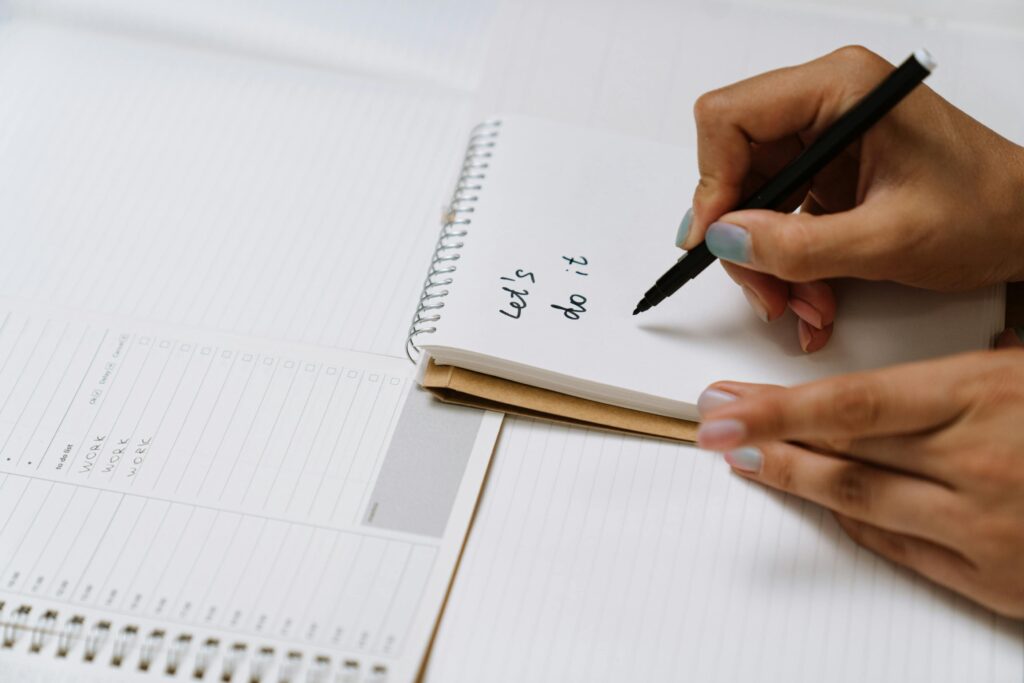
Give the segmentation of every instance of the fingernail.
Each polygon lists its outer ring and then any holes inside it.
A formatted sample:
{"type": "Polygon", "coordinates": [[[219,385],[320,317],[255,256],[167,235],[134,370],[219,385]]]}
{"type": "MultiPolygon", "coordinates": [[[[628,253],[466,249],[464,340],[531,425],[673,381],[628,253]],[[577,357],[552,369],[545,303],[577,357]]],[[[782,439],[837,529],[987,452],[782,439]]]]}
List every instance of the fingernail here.
{"type": "Polygon", "coordinates": [[[824,326],[822,314],[809,303],[803,299],[795,298],[791,298],[788,302],[788,307],[800,318],[815,328],[821,330],[824,326]]]}
{"type": "Polygon", "coordinates": [[[734,419],[722,419],[705,422],[699,427],[697,434],[697,442],[700,447],[715,450],[725,450],[739,445],[742,441],[746,434],[746,427],[741,421],[734,419]]]}
{"type": "Polygon", "coordinates": [[[749,304],[757,316],[764,322],[769,322],[769,317],[768,312],[766,307],[756,292],[749,288],[750,287],[742,286],[742,291],[749,304]]]}
{"type": "Polygon", "coordinates": [[[728,223],[716,222],[710,225],[706,234],[705,239],[707,245],[712,254],[722,259],[739,263],[746,263],[750,261],[751,243],[749,233],[740,226],[728,223]]]}
{"type": "Polygon", "coordinates": [[[691,224],[693,219],[693,211],[691,207],[686,212],[679,225],[675,241],[675,245],[681,249],[684,245],[689,233],[691,224]]]}
{"type": "Polygon", "coordinates": [[[1013,331],[1021,342],[1024,343],[1024,327],[1014,327],[1013,331]]]}
{"type": "Polygon", "coordinates": [[[800,347],[806,353],[812,340],[812,333],[810,325],[801,318],[798,322],[798,336],[800,347]]]}
{"type": "Polygon", "coordinates": [[[728,392],[713,388],[706,388],[699,397],[697,403],[697,407],[700,414],[703,415],[715,408],[722,405],[736,400],[737,396],[728,392]]]}
{"type": "Polygon", "coordinates": [[[733,450],[724,453],[724,458],[729,465],[738,470],[751,473],[756,473],[760,472],[763,461],[763,455],[759,448],[752,447],[744,447],[733,450]]]}

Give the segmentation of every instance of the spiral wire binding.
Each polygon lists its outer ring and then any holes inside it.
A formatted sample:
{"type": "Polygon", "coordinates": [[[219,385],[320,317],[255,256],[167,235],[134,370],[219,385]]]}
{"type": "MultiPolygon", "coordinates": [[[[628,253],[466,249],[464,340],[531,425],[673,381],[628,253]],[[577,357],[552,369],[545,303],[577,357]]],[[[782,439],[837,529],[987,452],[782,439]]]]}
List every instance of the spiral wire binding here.
{"type": "Polygon", "coordinates": [[[416,336],[437,332],[436,324],[441,318],[441,310],[445,305],[444,299],[448,296],[464,243],[479,194],[483,187],[501,125],[501,120],[489,120],[479,124],[472,129],[461,170],[450,202],[445,212],[440,233],[407,337],[406,354],[412,362],[416,363],[421,352],[415,341],[416,336]]]}
{"type": "Polygon", "coordinates": [[[24,651],[33,656],[49,656],[69,660],[77,657],[87,666],[99,666],[104,663],[113,668],[158,674],[154,681],[180,676],[186,680],[222,683],[387,683],[388,668],[380,663],[366,668],[354,659],[317,655],[309,657],[297,650],[279,652],[275,647],[264,646],[253,649],[240,641],[225,647],[217,638],[208,638],[196,647],[190,670],[184,667],[193,648],[193,634],[181,633],[171,637],[163,629],[154,629],[145,634],[137,625],[126,625],[116,629],[110,621],[102,620],[88,625],[82,615],[73,615],[61,623],[58,611],[50,609],[43,611],[33,620],[33,606],[25,604],[15,605],[0,599],[0,653],[24,646],[24,651]]]}

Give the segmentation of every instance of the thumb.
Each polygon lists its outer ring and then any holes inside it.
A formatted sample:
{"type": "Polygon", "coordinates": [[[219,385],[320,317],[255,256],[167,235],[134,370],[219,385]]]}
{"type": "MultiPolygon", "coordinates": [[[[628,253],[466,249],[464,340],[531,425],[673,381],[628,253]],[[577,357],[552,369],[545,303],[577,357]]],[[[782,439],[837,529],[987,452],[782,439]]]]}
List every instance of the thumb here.
{"type": "Polygon", "coordinates": [[[888,271],[898,247],[895,243],[898,231],[891,227],[893,218],[862,204],[851,210],[832,214],[814,215],[805,212],[789,214],[763,210],[736,211],[724,215],[709,227],[704,238],[709,249],[717,257],[789,281],[800,282],[837,277],[856,277],[868,279],[891,279],[895,274],[888,271]]]}

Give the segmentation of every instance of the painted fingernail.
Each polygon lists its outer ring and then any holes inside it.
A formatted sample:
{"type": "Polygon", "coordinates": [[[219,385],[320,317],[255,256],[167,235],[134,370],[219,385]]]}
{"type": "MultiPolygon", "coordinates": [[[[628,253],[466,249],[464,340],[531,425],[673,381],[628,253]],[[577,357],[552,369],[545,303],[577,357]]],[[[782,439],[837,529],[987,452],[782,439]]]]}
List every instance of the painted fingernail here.
{"type": "Polygon", "coordinates": [[[808,349],[812,340],[812,328],[801,318],[798,322],[798,336],[800,347],[804,352],[808,352],[808,349]]]}
{"type": "Polygon", "coordinates": [[[697,442],[700,447],[713,450],[725,450],[739,445],[742,441],[746,434],[746,427],[741,421],[734,419],[722,419],[705,422],[699,427],[697,434],[697,442]]]}
{"type": "Polygon", "coordinates": [[[743,286],[742,291],[748,303],[757,316],[764,322],[768,322],[769,320],[768,310],[756,292],[749,288],[750,287],[743,286]]]}
{"type": "Polygon", "coordinates": [[[686,212],[679,225],[675,241],[675,245],[681,249],[685,243],[688,236],[693,218],[693,211],[691,207],[686,212]]]}
{"type": "Polygon", "coordinates": [[[788,307],[801,319],[818,330],[823,329],[824,325],[822,314],[808,302],[802,299],[796,298],[791,298],[788,302],[788,307]]]}
{"type": "Polygon", "coordinates": [[[723,454],[727,463],[735,469],[750,473],[756,473],[760,472],[763,462],[763,455],[759,448],[752,447],[744,447],[729,451],[723,454]]]}
{"type": "Polygon", "coordinates": [[[722,405],[736,400],[737,396],[728,392],[713,388],[706,388],[699,397],[697,403],[697,407],[700,414],[703,415],[715,408],[722,405]]]}
{"type": "Polygon", "coordinates": [[[715,222],[710,225],[706,234],[705,239],[707,245],[712,254],[722,259],[738,263],[746,263],[750,261],[751,247],[750,235],[743,227],[729,223],[715,222]]]}

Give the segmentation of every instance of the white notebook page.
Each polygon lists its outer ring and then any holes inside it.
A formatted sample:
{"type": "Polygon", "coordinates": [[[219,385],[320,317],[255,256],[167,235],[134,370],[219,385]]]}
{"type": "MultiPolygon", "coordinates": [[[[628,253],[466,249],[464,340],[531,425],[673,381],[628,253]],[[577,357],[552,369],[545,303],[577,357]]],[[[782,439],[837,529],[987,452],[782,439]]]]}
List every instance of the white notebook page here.
{"type": "Polygon", "coordinates": [[[731,474],[719,456],[670,443],[591,432],[510,418],[493,464],[430,663],[428,681],[463,682],[678,680],[709,681],[1020,681],[1024,673],[1020,623],[1002,619],[852,544],[828,513],[811,504],[766,490],[731,474]]]}
{"type": "MultiPolygon", "coordinates": [[[[249,339],[77,314],[0,301],[0,615],[8,622],[22,603],[33,607],[24,626],[39,626],[46,609],[58,610],[40,658],[53,656],[59,628],[82,615],[90,632],[103,619],[113,624],[96,656],[103,667],[115,656],[114,643],[130,627],[138,628],[123,668],[132,669],[145,639],[160,630],[165,651],[184,633],[191,637],[193,659],[209,637],[220,642],[208,669],[221,672],[238,642],[245,645],[240,671],[252,671],[258,648],[270,647],[275,667],[292,651],[302,672],[323,655],[327,674],[350,669],[364,675],[376,670],[399,682],[412,680],[430,638],[489,458],[500,418],[466,410],[447,426],[462,433],[461,447],[444,453],[390,448],[403,421],[424,409],[407,360],[249,339]],[[395,464],[414,458],[431,463],[434,478],[428,490],[416,482],[420,474],[395,464]]],[[[80,663],[88,649],[81,637],[67,658],[80,663]]],[[[24,652],[30,639],[25,631],[11,645],[24,652]]],[[[157,651],[152,667],[162,669],[164,652],[157,651]]]]}
{"type": "Polygon", "coordinates": [[[1002,287],[964,293],[935,293],[884,283],[845,282],[837,284],[838,313],[834,338],[825,349],[812,355],[801,353],[791,313],[767,326],[751,314],[743,295],[716,263],[656,308],[635,317],[631,314],[640,295],[674,262],[675,253],[665,237],[686,209],[680,188],[695,187],[697,177],[689,171],[695,151],[590,129],[554,124],[535,119],[508,117],[502,121],[465,237],[435,332],[417,337],[419,345],[441,360],[464,351],[487,356],[489,361],[453,360],[453,364],[567,393],[664,414],[694,418],[698,393],[718,378],[787,385],[828,375],[987,347],[1003,325],[1004,303],[1002,287]],[[611,390],[626,390],[632,395],[615,398],[611,390]],[[518,367],[502,370],[503,361],[518,367]]]}

